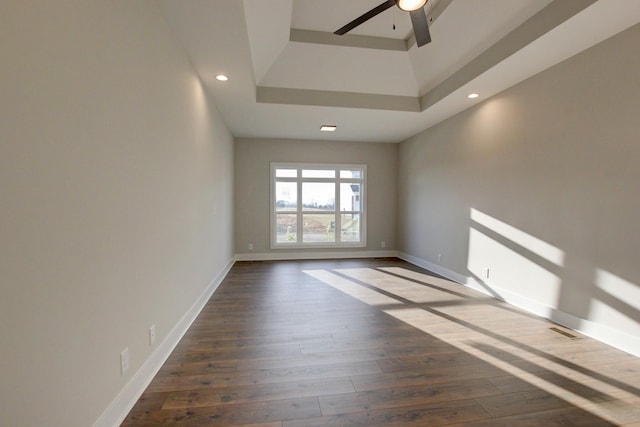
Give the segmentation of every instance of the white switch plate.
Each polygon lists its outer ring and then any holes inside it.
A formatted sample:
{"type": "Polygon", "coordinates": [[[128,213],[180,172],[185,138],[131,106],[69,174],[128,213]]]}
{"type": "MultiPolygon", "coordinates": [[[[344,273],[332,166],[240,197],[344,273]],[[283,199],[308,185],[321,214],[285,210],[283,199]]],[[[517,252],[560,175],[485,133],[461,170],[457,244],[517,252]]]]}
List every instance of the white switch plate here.
{"type": "Polygon", "coordinates": [[[127,346],[120,354],[121,371],[121,375],[123,375],[129,368],[129,351],[127,346]]]}
{"type": "Polygon", "coordinates": [[[156,328],[154,323],[149,329],[149,345],[152,346],[154,345],[156,338],[156,328]]]}

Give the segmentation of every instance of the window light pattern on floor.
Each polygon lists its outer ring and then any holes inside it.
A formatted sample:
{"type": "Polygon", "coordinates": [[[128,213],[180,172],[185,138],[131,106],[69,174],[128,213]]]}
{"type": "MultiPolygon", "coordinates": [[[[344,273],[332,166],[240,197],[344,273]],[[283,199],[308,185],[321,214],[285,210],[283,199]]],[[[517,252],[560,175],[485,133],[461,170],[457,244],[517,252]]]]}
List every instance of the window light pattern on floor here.
{"type": "MultiPolygon", "coordinates": [[[[369,305],[380,308],[385,313],[488,363],[497,368],[530,384],[532,389],[513,394],[514,398],[536,399],[536,393],[541,395],[549,393],[557,398],[559,403],[568,402],[601,418],[619,425],[640,423],[640,390],[637,375],[631,368],[629,378],[615,379],[608,377],[606,364],[597,373],[581,364],[606,352],[606,348],[594,351],[593,347],[602,344],[591,340],[570,340],[549,330],[551,323],[544,319],[528,314],[500,301],[483,295],[453,282],[402,268],[392,267],[376,269],[365,268],[326,270],[304,270],[305,273],[369,305]],[[569,356],[559,357],[553,354],[562,348],[565,355],[567,346],[573,349],[569,356]],[[542,336],[544,345],[534,345],[542,336]],[[474,310],[468,310],[469,305],[475,305],[474,310]]],[[[489,401],[483,403],[490,407],[493,414],[499,414],[501,405],[508,406],[508,402],[489,401]]],[[[620,352],[621,361],[612,364],[618,369],[621,363],[637,364],[637,360],[620,352]]],[[[511,385],[506,383],[499,385],[506,389],[511,385]]]]}

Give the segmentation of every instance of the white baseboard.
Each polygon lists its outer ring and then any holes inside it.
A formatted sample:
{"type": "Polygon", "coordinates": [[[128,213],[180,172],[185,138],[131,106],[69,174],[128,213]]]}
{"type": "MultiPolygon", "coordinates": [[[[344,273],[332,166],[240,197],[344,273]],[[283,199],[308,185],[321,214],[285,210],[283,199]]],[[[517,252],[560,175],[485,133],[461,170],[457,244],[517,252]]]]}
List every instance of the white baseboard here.
{"type": "Polygon", "coordinates": [[[133,376],[108,407],[93,425],[93,427],[115,427],[121,424],[171,353],[225,277],[235,262],[235,259],[230,259],[222,270],[218,273],[188,310],[133,376]]]}
{"type": "Polygon", "coordinates": [[[505,289],[479,282],[475,278],[463,275],[431,262],[401,252],[396,256],[408,262],[433,272],[453,281],[471,288],[487,295],[504,301],[512,305],[571,329],[640,358],[640,338],[617,330],[606,325],[581,318],[535,301],[505,289]]]}
{"type": "Polygon", "coordinates": [[[467,277],[459,274],[455,272],[437,264],[424,260],[402,252],[399,252],[397,256],[402,259],[410,263],[440,275],[448,279],[461,284],[465,284],[467,277]]]}
{"type": "Polygon", "coordinates": [[[264,261],[287,260],[303,260],[326,259],[370,258],[389,257],[398,257],[398,251],[385,250],[387,251],[332,251],[322,252],[318,251],[298,252],[282,252],[260,253],[248,253],[236,254],[236,260],[241,261],[264,261]]]}

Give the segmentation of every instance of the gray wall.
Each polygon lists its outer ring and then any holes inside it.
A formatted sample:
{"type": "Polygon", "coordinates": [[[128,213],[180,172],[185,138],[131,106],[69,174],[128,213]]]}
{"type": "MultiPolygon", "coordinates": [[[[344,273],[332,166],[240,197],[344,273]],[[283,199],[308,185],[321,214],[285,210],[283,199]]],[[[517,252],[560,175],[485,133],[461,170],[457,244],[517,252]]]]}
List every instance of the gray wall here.
{"type": "Polygon", "coordinates": [[[399,248],[409,258],[456,278],[461,278],[534,310],[603,338],[610,334],[609,342],[625,343],[630,351],[640,353],[640,228],[637,223],[640,216],[640,79],[640,24],[402,143],[399,152],[399,248]]]}
{"type": "Polygon", "coordinates": [[[235,244],[236,252],[242,258],[264,258],[263,254],[269,254],[266,258],[279,256],[290,251],[277,249],[271,251],[269,234],[270,208],[270,163],[275,162],[367,164],[367,248],[320,251],[316,250],[296,252],[301,254],[312,252],[354,253],[365,251],[382,251],[380,244],[384,240],[387,245],[384,250],[395,249],[396,227],[397,145],[370,143],[252,139],[236,139],[235,144],[235,244]],[[255,246],[253,252],[247,249],[250,242],[255,246]]]}
{"type": "Polygon", "coordinates": [[[217,275],[225,270],[232,259],[232,194],[233,140],[212,103],[208,101],[188,59],[177,46],[154,0],[100,1],[0,1],[0,262],[0,426],[92,426],[150,356],[155,347],[149,347],[148,328],[156,324],[158,346],[217,275]],[[119,354],[127,346],[130,351],[130,369],[121,377],[119,354]]]}

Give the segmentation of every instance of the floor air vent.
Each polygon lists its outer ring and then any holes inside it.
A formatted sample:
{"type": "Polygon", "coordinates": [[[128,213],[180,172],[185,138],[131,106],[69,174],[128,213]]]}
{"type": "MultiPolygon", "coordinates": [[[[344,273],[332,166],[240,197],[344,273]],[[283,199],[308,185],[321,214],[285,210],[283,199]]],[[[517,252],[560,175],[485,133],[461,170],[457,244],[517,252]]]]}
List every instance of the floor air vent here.
{"type": "Polygon", "coordinates": [[[550,327],[552,328],[548,328],[552,331],[562,335],[570,339],[579,339],[579,337],[568,332],[559,328],[555,327],[550,327]]]}

